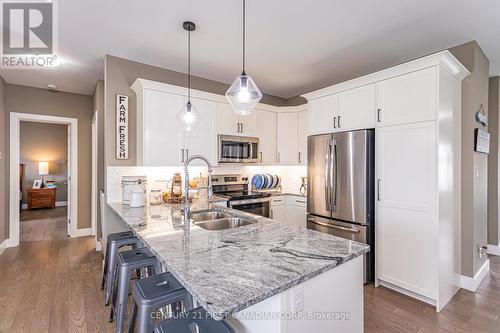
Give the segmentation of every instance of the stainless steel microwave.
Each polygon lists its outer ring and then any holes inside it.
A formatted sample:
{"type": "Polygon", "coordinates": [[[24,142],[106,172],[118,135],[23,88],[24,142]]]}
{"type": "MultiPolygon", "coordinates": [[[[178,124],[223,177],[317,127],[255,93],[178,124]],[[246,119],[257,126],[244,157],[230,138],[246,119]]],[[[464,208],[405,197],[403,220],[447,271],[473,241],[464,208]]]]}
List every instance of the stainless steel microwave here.
{"type": "Polygon", "coordinates": [[[258,157],[259,151],[259,138],[253,137],[248,137],[224,135],[218,135],[218,163],[258,163],[259,161],[258,157]]]}

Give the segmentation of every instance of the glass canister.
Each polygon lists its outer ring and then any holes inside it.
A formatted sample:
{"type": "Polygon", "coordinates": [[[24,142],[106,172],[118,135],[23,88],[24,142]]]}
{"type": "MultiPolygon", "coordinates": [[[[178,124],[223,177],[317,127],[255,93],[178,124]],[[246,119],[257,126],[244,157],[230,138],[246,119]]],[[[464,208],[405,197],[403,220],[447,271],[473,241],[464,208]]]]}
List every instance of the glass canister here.
{"type": "Polygon", "coordinates": [[[179,198],[182,197],[182,177],[180,173],[175,173],[172,180],[171,191],[171,197],[175,198],[179,198]]]}
{"type": "Polygon", "coordinates": [[[162,203],[163,199],[162,194],[162,190],[160,189],[152,189],[149,194],[149,201],[150,205],[159,205],[162,203]]]}

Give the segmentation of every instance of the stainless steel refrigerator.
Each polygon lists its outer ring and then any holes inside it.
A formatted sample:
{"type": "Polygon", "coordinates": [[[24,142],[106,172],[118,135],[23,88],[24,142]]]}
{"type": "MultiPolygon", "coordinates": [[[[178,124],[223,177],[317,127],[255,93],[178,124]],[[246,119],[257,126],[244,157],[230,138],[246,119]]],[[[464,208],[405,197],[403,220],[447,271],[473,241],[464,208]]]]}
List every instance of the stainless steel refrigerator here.
{"type": "Polygon", "coordinates": [[[375,197],[374,188],[375,150],[374,130],[361,130],[313,136],[308,137],[308,153],[307,228],[371,245],[370,251],[365,257],[365,283],[370,283],[374,281],[374,228],[375,218],[374,213],[375,197]]]}

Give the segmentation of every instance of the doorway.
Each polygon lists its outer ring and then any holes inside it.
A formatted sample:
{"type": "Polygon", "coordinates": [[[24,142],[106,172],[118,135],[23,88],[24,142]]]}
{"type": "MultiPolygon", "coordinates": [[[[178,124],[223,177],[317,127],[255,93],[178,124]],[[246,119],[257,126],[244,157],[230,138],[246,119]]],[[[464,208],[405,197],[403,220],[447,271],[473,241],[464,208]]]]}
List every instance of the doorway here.
{"type": "Polygon", "coordinates": [[[20,241],[61,240],[69,235],[69,229],[67,213],[69,176],[68,163],[68,125],[26,121],[20,121],[20,202],[21,206],[20,217],[20,241]]]}
{"type": "Polygon", "coordinates": [[[58,228],[64,234],[71,237],[78,237],[77,220],[77,131],[78,120],[74,118],[58,117],[33,114],[10,113],[10,203],[9,246],[18,246],[21,236],[21,218],[36,221],[22,229],[33,229],[34,237],[43,237],[35,234],[42,231],[44,224],[57,229],[57,223],[66,225],[58,228]],[[66,148],[65,157],[50,161],[51,155],[37,155],[33,158],[26,158],[23,154],[31,147],[21,147],[23,129],[32,130],[38,124],[42,128],[60,129],[59,125],[66,130],[65,146],[66,148]],[[59,175],[58,181],[49,173],[57,171],[59,175]],[[46,192],[53,192],[54,198],[53,202],[46,192]],[[32,175],[34,179],[27,180],[27,175],[32,175]],[[59,203],[57,203],[57,191],[59,191],[59,203]],[[21,208],[33,208],[26,212],[21,208]],[[30,199],[28,191],[33,193],[30,199]],[[50,210],[42,211],[50,206],[50,210]],[[39,187],[46,189],[40,191],[39,187]]]}

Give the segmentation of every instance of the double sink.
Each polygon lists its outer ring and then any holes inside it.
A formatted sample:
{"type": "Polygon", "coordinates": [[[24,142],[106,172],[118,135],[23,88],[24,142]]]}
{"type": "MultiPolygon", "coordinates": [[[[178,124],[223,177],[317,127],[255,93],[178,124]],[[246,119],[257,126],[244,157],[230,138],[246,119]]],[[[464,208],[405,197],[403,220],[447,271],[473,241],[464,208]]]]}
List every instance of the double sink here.
{"type": "Polygon", "coordinates": [[[195,212],[191,213],[191,219],[194,224],[198,226],[207,230],[221,230],[237,228],[238,227],[252,224],[256,222],[252,220],[239,217],[235,217],[222,211],[216,210],[209,210],[211,211],[195,212]]]}

